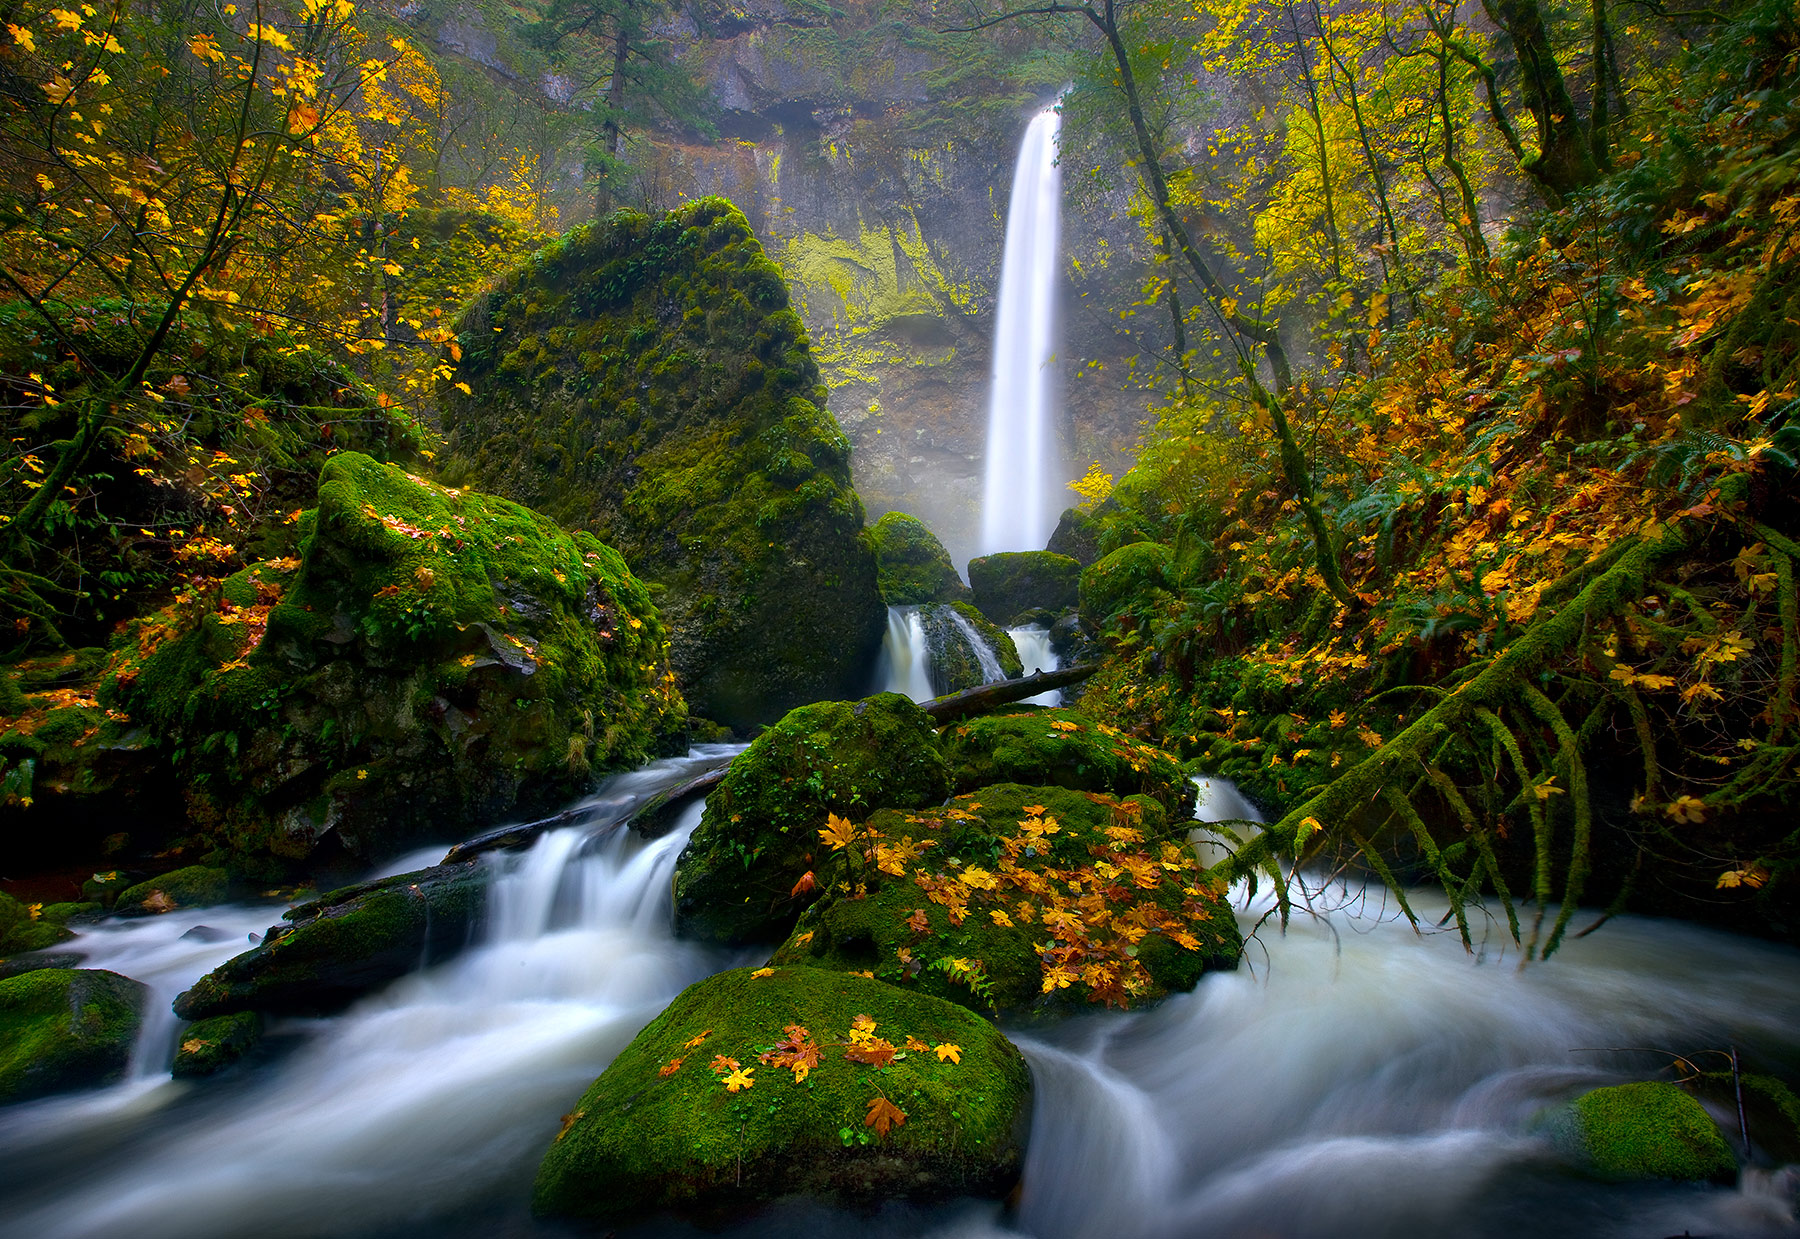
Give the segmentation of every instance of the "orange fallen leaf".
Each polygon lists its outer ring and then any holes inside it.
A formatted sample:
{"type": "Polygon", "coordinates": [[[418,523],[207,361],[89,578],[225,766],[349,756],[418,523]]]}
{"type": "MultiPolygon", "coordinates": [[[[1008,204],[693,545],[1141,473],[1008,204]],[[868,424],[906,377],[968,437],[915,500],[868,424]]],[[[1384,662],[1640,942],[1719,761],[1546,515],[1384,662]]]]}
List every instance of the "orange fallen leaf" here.
{"type": "Polygon", "coordinates": [[[659,1078],[667,1078],[679,1070],[685,1061],[684,1057],[675,1057],[661,1067],[658,1072],[659,1078]]]}
{"type": "Polygon", "coordinates": [[[904,1125],[907,1115],[884,1096],[877,1096],[870,1101],[865,1122],[866,1126],[873,1127],[879,1137],[886,1137],[892,1128],[904,1125]]]}
{"type": "Polygon", "coordinates": [[[711,1035],[713,1029],[709,1029],[691,1038],[683,1044],[683,1049],[690,1049],[698,1046],[704,1042],[707,1037],[711,1035]]]}

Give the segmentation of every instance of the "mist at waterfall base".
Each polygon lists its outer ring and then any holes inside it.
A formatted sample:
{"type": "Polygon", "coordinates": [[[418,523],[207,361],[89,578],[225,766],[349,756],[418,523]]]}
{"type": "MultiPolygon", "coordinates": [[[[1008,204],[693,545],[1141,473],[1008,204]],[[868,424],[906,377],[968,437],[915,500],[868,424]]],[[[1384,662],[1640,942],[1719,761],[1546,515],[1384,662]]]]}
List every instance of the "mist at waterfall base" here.
{"type": "Polygon", "coordinates": [[[1061,508],[1062,472],[1055,437],[1056,286],[1059,276],[1061,174],[1056,161],[1060,113],[1052,107],[1034,117],[1027,129],[1016,165],[1008,211],[994,339],[979,553],[1044,549],[1061,508]]]}
{"type": "MultiPolygon", "coordinates": [[[[1800,1068],[1800,953],[1692,926],[1623,917],[1523,972],[1497,931],[1470,958],[1452,933],[1416,935],[1376,899],[1338,890],[1330,915],[1258,931],[1243,966],[1145,1013],[1094,1012],[1055,1026],[1013,1030],[1037,1082],[1031,1140],[1017,1209],[982,1202],[845,1214],[814,1203],[779,1206],[727,1232],[736,1235],[1035,1237],[1413,1237],[1433,1229],[1464,1236],[1759,1236],[1796,1234],[1790,1173],[1748,1173],[1737,1188],[1604,1183],[1584,1176],[1554,1149],[1539,1115],[1589,1087],[1651,1073],[1666,1060],[1604,1051],[1613,1046],[1693,1051],[1730,1045],[1788,1075],[1800,1068]]],[[[524,852],[485,859],[497,869],[484,938],[464,955],[412,975],[334,1018],[277,1022],[267,1058],[216,1080],[184,1085],[166,1076],[176,1028],[168,1019],[146,1032],[138,1075],[119,1087],[0,1109],[0,1233],[44,1239],[125,1234],[137,1239],[234,1239],[238,1236],[506,1236],[568,1233],[528,1217],[530,1177],[565,1113],[615,1053],[684,986],[717,969],[763,959],[680,943],[668,931],[668,875],[701,810],[692,806],[671,835],[646,843],[624,829],[571,825],[524,852]]],[[[277,910],[237,906],[99,924],[70,944],[96,965],[151,981],[159,1003],[241,947],[277,910]],[[233,936],[210,942],[184,936],[200,923],[233,936]]],[[[628,775],[637,791],[679,783],[714,751],[628,775]]],[[[1241,818],[1252,812],[1224,782],[1206,784],[1202,816],[1241,818]]],[[[698,1234],[687,1225],[665,1220],[638,1229],[648,1235],[698,1234]]],[[[1240,914],[1247,932],[1267,909],[1258,904],[1240,914]]]]}

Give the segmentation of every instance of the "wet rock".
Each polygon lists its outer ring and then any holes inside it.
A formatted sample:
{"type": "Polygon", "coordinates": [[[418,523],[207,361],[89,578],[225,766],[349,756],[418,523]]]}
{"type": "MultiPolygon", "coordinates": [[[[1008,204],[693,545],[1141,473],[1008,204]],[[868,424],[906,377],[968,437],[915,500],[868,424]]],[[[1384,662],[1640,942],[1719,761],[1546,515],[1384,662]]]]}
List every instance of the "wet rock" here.
{"type": "Polygon", "coordinates": [[[969,560],[968,571],[976,608],[997,624],[1008,625],[1023,613],[1039,607],[1059,611],[1075,606],[1078,600],[1081,565],[1070,557],[1046,551],[1000,553],[969,560]]]}
{"type": "Polygon", "coordinates": [[[220,965],[175,999],[174,1010],[181,1018],[199,1021],[243,1011],[315,1015],[336,1011],[376,988],[461,951],[472,941],[485,916],[488,871],[477,861],[439,866],[335,891],[289,910],[260,944],[220,965]]]}
{"type": "Polygon", "coordinates": [[[1100,526],[1093,516],[1079,508],[1069,508],[1064,510],[1046,546],[1048,551],[1074,559],[1083,569],[1100,559],[1100,526]]]}
{"type": "Polygon", "coordinates": [[[667,1211],[713,1220],[736,1216],[762,1202],[801,1194],[844,1205],[1004,1196],[1018,1180],[1029,1126],[1032,1077],[1019,1051],[988,1023],[958,1006],[871,980],[807,968],[777,967],[763,975],[740,968],[693,985],[628,1045],[572,1109],[539,1169],[533,1199],[537,1214],[611,1225],[667,1211]],[[808,1065],[804,1072],[758,1056],[783,1042],[808,1065]],[[895,1108],[884,1134],[870,1123],[871,1106],[884,1100],[895,1108]],[[861,1045],[864,1062],[848,1057],[861,1045]]]}
{"type": "Polygon", "coordinates": [[[59,920],[46,917],[44,907],[25,904],[0,891],[0,957],[42,950],[74,937],[59,920]]]}
{"type": "Polygon", "coordinates": [[[1148,599],[1154,591],[1167,589],[1167,570],[1171,562],[1171,553],[1167,545],[1151,542],[1138,542],[1120,548],[1083,570],[1080,576],[1079,597],[1081,617],[1090,624],[1100,628],[1114,614],[1132,602],[1148,599]]]}
{"type": "Polygon", "coordinates": [[[183,1031],[172,1067],[172,1075],[178,1079],[201,1078],[216,1074],[240,1060],[260,1042],[264,1029],[264,1018],[259,1012],[245,1011],[199,1021],[183,1031]]]}
{"type": "Polygon", "coordinates": [[[1572,1141],[1595,1171],[1604,1176],[1623,1179],[1728,1180],[1735,1177],[1737,1164],[1729,1146],[1701,1104],[1676,1085],[1663,1082],[1641,1082],[1593,1090],[1576,1100],[1560,1123],[1566,1126],[1565,1141],[1572,1141]]]}
{"type": "Polygon", "coordinates": [[[1061,708],[976,718],[947,729],[942,738],[943,751],[957,792],[966,792],[997,782],[1049,785],[1120,795],[1146,794],[1157,800],[1174,820],[1192,816],[1195,789],[1177,760],[1165,752],[1136,740],[1076,710],[1061,708]]]}
{"type": "Polygon", "coordinates": [[[182,868],[125,889],[118,895],[113,908],[115,914],[123,916],[153,915],[184,908],[203,907],[225,902],[231,885],[230,875],[223,869],[197,865],[182,868]]]}
{"type": "Polygon", "coordinates": [[[884,603],[890,607],[966,600],[973,595],[959,575],[943,546],[922,521],[901,512],[887,512],[869,529],[877,560],[878,584],[884,603]]]}
{"type": "Polygon", "coordinates": [[[137,982],[106,970],[44,968],[0,981],[0,1104],[8,1104],[67,1090],[100,1086],[120,1080],[126,1071],[148,990],[137,982]]]}
{"type": "Polygon", "coordinates": [[[903,695],[886,693],[858,702],[825,702],[793,710],[733,761],[720,787],[708,797],[705,813],[677,864],[674,887],[676,925],[682,934],[725,942],[779,939],[798,914],[807,888],[801,879],[814,869],[823,850],[818,833],[830,812],[860,819],[882,807],[915,808],[942,801],[950,785],[929,717],[903,695]]]}
{"type": "Polygon", "coordinates": [[[934,694],[940,696],[989,683],[991,678],[971,640],[979,641],[996,662],[1002,678],[1016,678],[1022,674],[1022,664],[1012,638],[968,603],[957,602],[926,605],[920,608],[921,625],[927,640],[931,684],[934,694]]]}

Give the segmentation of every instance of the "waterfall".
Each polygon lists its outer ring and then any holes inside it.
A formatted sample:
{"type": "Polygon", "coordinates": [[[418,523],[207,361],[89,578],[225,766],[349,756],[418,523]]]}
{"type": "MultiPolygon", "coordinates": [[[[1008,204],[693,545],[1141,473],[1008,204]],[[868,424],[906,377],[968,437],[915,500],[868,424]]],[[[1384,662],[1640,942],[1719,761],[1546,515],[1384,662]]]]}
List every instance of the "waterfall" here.
{"type": "Polygon", "coordinates": [[[879,691],[898,692],[917,702],[929,701],[936,695],[931,684],[928,643],[918,606],[889,606],[888,622],[877,670],[876,681],[879,691]]]}
{"type": "Polygon", "coordinates": [[[1060,227],[1060,170],[1056,163],[1060,114],[1053,106],[1034,118],[1027,129],[1015,170],[1008,215],[993,353],[980,553],[1043,549],[1054,526],[1059,472],[1053,425],[1056,286],[1060,227]]]}
{"type": "Polygon", "coordinates": [[[997,656],[980,633],[969,620],[953,607],[946,606],[943,611],[957,629],[976,658],[982,674],[984,684],[997,683],[1007,678],[997,656]]]}
{"type": "MultiPolygon", "coordinates": [[[[1029,676],[1038,672],[1060,669],[1060,660],[1051,648],[1049,628],[1041,625],[1028,625],[1007,629],[1021,661],[1023,675],[1029,676]]],[[[1056,707],[1062,703],[1062,690],[1053,689],[1027,699],[1025,703],[1056,707]]]]}

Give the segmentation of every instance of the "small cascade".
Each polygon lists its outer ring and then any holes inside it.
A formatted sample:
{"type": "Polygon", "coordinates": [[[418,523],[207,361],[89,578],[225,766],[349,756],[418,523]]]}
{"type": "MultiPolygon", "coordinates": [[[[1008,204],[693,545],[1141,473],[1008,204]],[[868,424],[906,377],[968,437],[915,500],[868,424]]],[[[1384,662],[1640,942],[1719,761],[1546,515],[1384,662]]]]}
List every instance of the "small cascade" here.
{"type": "Polygon", "coordinates": [[[1026,131],[1016,167],[1008,213],[993,353],[980,544],[980,554],[1044,548],[1057,516],[1060,465],[1054,437],[1056,293],[1059,257],[1061,178],[1056,156],[1060,114],[1053,106],[1034,118],[1026,131]]]}
{"type": "Polygon", "coordinates": [[[997,683],[1007,678],[997,655],[980,633],[967,618],[953,607],[946,607],[942,610],[959,632],[970,651],[974,654],[981,671],[984,684],[997,683]]]}
{"type": "Polygon", "coordinates": [[[931,682],[929,645],[918,606],[889,606],[888,622],[875,677],[877,691],[898,692],[917,702],[929,701],[936,695],[931,682]]]}
{"type": "MultiPolygon", "coordinates": [[[[1039,672],[1059,670],[1062,662],[1051,647],[1049,627],[1040,625],[1030,625],[1007,629],[1021,661],[1023,675],[1028,676],[1039,672]]],[[[1025,703],[1055,707],[1062,703],[1062,690],[1054,689],[1027,699],[1025,703]]]]}
{"type": "MultiPolygon", "coordinates": [[[[1240,792],[1231,781],[1216,776],[1196,775],[1191,779],[1196,789],[1195,820],[1204,823],[1234,823],[1229,828],[1241,838],[1258,833],[1255,825],[1265,820],[1260,810],[1240,792]]],[[[1231,850],[1220,838],[1201,828],[1190,833],[1190,840],[1201,863],[1209,866],[1217,864],[1229,855],[1231,850]]]]}

